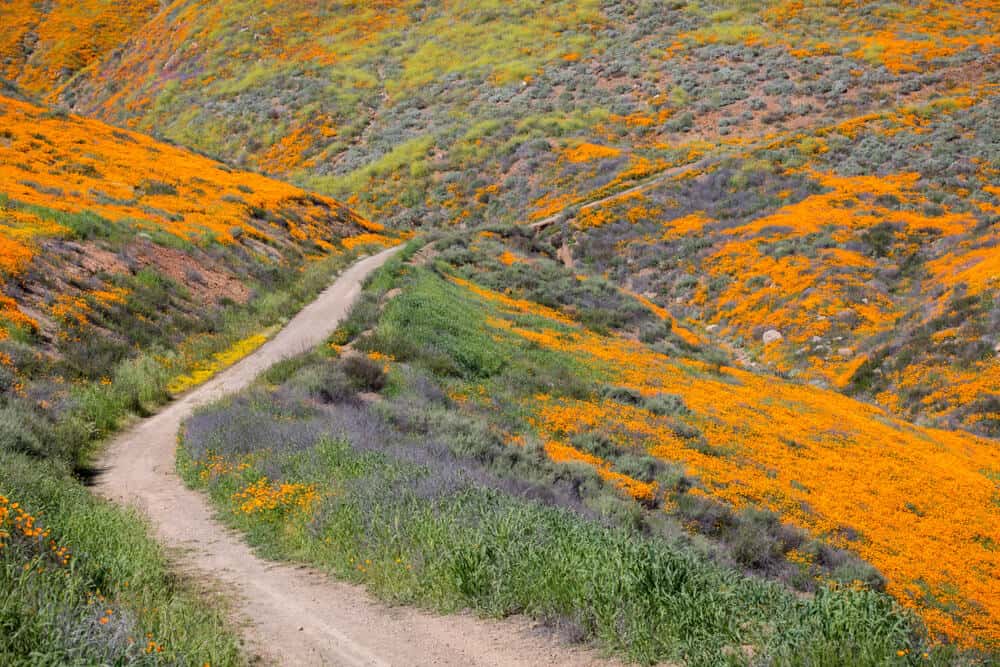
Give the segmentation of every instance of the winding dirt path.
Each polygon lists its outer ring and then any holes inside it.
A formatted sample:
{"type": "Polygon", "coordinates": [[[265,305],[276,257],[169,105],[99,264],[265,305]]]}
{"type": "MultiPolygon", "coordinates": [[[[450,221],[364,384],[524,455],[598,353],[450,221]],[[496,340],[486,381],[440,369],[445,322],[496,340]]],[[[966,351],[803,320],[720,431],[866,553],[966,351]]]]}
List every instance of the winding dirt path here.
{"type": "MultiPolygon", "coordinates": [[[[716,159],[711,157],[702,159],[694,163],[667,168],[630,187],[582,204],[572,204],[568,207],[578,206],[578,212],[582,212],[602,205],[613,200],[650,189],[669,179],[685,174],[704,169],[716,159]]],[[[542,219],[526,225],[527,228],[537,231],[556,223],[562,218],[565,209],[559,212],[542,219]]]]}
{"type": "Polygon", "coordinates": [[[239,537],[216,520],[205,497],[187,488],[174,472],[176,437],[182,421],[197,407],[247,386],[260,372],[281,359],[313,348],[331,333],[360,292],[362,280],[396,251],[391,249],[357,262],[290,322],[275,338],[247,357],[155,415],[134,425],[111,443],[103,457],[104,472],[97,481],[97,492],[115,502],[137,506],[150,520],[160,542],[175,552],[174,561],[179,570],[211,583],[215,593],[233,601],[233,607],[244,627],[249,652],[271,663],[294,666],[317,665],[454,665],[459,666],[550,665],[574,666],[608,664],[592,652],[560,644],[524,618],[485,620],[466,614],[444,617],[407,607],[390,607],[375,600],[360,587],[335,581],[310,568],[261,560],[239,537]]]}

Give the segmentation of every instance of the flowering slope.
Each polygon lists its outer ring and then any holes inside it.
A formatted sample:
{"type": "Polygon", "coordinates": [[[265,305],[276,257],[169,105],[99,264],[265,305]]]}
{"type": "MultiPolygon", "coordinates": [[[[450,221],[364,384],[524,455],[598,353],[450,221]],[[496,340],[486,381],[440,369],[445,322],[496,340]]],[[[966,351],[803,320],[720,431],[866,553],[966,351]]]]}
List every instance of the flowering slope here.
{"type": "Polygon", "coordinates": [[[614,384],[648,396],[666,393],[681,396],[689,411],[683,421],[700,436],[694,439],[679,434],[675,423],[644,408],[604,399],[554,399],[544,394],[525,398],[535,429],[549,442],[545,449],[554,459],[593,465],[612,482],[641,499],[654,491],[612,473],[598,458],[575,450],[568,439],[594,430],[608,434],[621,447],[638,448],[657,457],[684,464],[706,492],[737,507],[753,504],[774,510],[792,522],[858,553],[888,577],[888,590],[903,604],[918,611],[932,630],[966,645],[991,645],[998,639],[1000,612],[992,586],[1000,560],[990,541],[1000,528],[995,503],[1000,456],[993,442],[958,432],[917,427],[889,416],[881,409],[832,392],[723,366],[717,372],[704,363],[669,357],[626,337],[599,335],[577,326],[567,329],[565,318],[550,319],[539,307],[470,284],[471,293],[498,311],[487,322],[498,334],[523,340],[522,344],[568,354],[573,361],[593,369],[614,384]]]}
{"type": "MultiPolygon", "coordinates": [[[[97,121],[59,114],[10,98],[0,97],[0,198],[0,266],[6,294],[0,301],[0,332],[12,325],[35,329],[45,324],[17,307],[20,299],[32,312],[49,311],[45,322],[85,324],[88,297],[106,307],[124,301],[122,292],[104,295],[99,287],[80,295],[68,285],[53,303],[39,304],[39,294],[13,288],[32,281],[32,260],[55,263],[55,276],[78,269],[63,266],[50,252],[66,248],[66,241],[83,241],[90,274],[122,272],[121,260],[102,253],[90,239],[120,244],[149,239],[160,245],[209,244],[240,245],[256,254],[260,263],[371,243],[387,243],[388,239],[376,234],[382,227],[354,214],[336,201],[254,174],[235,171],[219,163],[135,133],[118,130],[97,121]]],[[[193,290],[242,300],[239,273],[217,262],[189,262],[184,253],[150,252],[150,261],[193,290]],[[196,281],[195,271],[206,272],[196,281]]]]}
{"type": "Polygon", "coordinates": [[[568,235],[553,241],[572,245],[575,258],[600,270],[728,344],[748,367],[762,365],[781,374],[800,375],[822,385],[876,401],[903,416],[933,419],[940,427],[963,428],[987,435],[1000,435],[1000,403],[995,366],[1000,343],[994,322],[1000,313],[996,173],[990,166],[996,155],[987,126],[995,120],[997,87],[989,84],[967,95],[860,117],[818,129],[776,137],[733,157],[609,200],[575,215],[568,235]]]}

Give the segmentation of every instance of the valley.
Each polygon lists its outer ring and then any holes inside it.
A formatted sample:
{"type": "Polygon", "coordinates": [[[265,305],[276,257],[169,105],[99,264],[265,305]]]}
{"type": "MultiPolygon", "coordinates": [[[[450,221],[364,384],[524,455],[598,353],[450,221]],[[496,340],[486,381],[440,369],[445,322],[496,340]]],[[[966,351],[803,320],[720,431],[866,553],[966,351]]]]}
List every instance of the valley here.
{"type": "Polygon", "coordinates": [[[219,0],[30,2],[0,3],[0,641],[0,664],[382,664],[991,665],[998,658],[1000,555],[1000,226],[1000,11],[990,0],[848,3],[633,0],[481,2],[219,0]],[[383,639],[396,622],[422,638],[412,646],[383,639]]]}

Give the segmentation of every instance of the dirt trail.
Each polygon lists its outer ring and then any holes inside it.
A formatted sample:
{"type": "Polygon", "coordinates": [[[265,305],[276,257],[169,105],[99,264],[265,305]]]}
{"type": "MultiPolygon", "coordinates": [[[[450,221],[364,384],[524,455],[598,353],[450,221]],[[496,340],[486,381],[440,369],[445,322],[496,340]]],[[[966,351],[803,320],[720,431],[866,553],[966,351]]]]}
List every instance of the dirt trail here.
{"type": "MultiPolygon", "coordinates": [[[[631,187],[583,204],[576,204],[569,207],[577,206],[579,213],[602,205],[613,200],[650,189],[669,179],[704,169],[709,164],[714,160],[711,158],[707,158],[691,164],[668,168],[631,187]]],[[[557,222],[562,218],[564,211],[526,225],[529,229],[540,230],[557,222]]]]}
{"type": "Polygon", "coordinates": [[[388,250],[355,263],[275,337],[256,352],[158,413],[122,433],[106,450],[97,489],[100,494],[122,504],[135,505],[148,516],[161,543],[175,551],[177,568],[205,581],[233,600],[234,611],[242,618],[249,650],[271,663],[294,666],[317,665],[491,665],[607,665],[593,653],[559,644],[523,618],[495,621],[479,619],[467,614],[443,617],[406,607],[390,607],[372,599],[362,588],[332,580],[309,568],[262,560],[234,533],[217,521],[204,496],[185,487],[174,471],[176,436],[181,422],[197,407],[247,386],[260,372],[281,359],[312,348],[331,333],[359,293],[363,278],[387,260],[394,250],[388,250]]]}

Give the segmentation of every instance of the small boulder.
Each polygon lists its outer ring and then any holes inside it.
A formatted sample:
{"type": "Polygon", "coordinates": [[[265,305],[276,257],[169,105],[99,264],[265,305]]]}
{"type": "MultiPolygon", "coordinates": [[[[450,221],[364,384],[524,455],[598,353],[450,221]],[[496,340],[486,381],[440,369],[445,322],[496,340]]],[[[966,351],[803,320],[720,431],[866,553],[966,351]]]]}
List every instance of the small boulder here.
{"type": "Polygon", "coordinates": [[[783,335],[778,330],[774,329],[769,329],[763,333],[762,339],[764,344],[767,345],[783,340],[783,335]]]}

